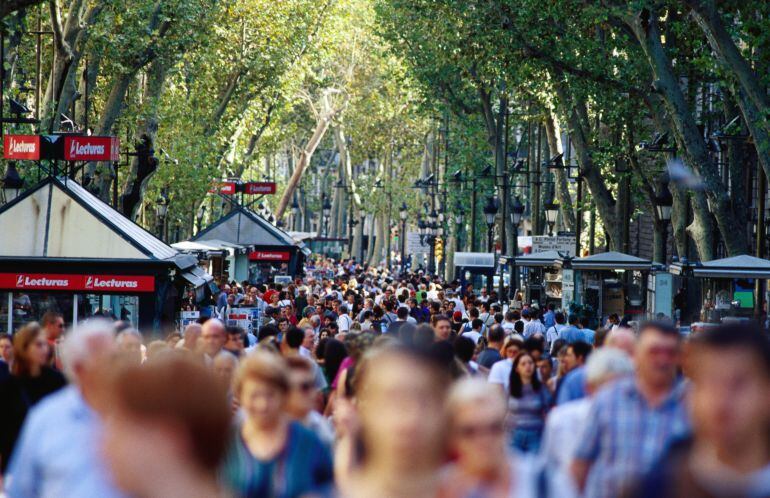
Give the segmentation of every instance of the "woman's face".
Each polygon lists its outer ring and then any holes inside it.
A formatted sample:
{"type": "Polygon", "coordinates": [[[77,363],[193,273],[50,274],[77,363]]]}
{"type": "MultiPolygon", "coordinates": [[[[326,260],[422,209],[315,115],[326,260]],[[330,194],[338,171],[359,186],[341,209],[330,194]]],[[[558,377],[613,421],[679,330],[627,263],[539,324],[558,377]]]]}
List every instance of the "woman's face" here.
{"type": "Polygon", "coordinates": [[[518,346],[514,344],[510,344],[505,350],[505,357],[512,360],[513,359],[519,354],[520,350],[518,346]]]}
{"type": "Polygon", "coordinates": [[[329,335],[329,334],[328,330],[324,330],[320,332],[320,334],[319,338],[322,340],[323,339],[328,339],[329,335]]]}
{"type": "Polygon", "coordinates": [[[415,360],[401,355],[389,355],[374,361],[365,379],[358,397],[362,431],[367,450],[377,454],[382,458],[395,464],[413,467],[417,465],[437,465],[443,453],[445,436],[443,419],[444,415],[442,388],[438,385],[436,374],[415,360]]]}
{"type": "Polygon", "coordinates": [[[523,378],[530,379],[533,377],[535,369],[535,365],[532,357],[528,355],[525,355],[520,358],[516,368],[517,373],[523,378]]]}
{"type": "Polygon", "coordinates": [[[242,386],[239,395],[240,404],[246,412],[247,418],[258,426],[271,426],[280,416],[283,410],[286,398],[285,394],[274,386],[263,381],[254,379],[247,379],[242,386]]]}
{"type": "Polygon", "coordinates": [[[27,347],[25,352],[31,364],[37,367],[41,367],[45,365],[48,359],[49,347],[42,330],[27,347]]]}

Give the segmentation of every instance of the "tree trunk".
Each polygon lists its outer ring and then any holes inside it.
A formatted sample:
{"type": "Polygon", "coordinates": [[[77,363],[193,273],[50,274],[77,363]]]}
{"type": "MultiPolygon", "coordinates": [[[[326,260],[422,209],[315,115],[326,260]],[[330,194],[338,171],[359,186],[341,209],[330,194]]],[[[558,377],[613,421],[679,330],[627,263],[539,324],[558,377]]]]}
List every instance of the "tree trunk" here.
{"type": "Polygon", "coordinates": [[[615,199],[607,186],[601,173],[593,162],[590,151],[589,130],[585,129],[582,123],[588,121],[581,118],[581,114],[585,114],[585,103],[577,97],[573,99],[570,95],[565,83],[561,79],[562,75],[557,73],[554,86],[569,128],[569,134],[574,147],[581,174],[590,192],[603,226],[610,235],[611,249],[619,250],[618,243],[621,239],[619,222],[615,210],[615,199]]]}
{"type": "MultiPolygon", "coordinates": [[[[717,166],[709,155],[703,138],[688,107],[683,93],[661,41],[656,13],[650,13],[644,16],[638,15],[628,17],[624,19],[634,33],[641,45],[656,79],[653,86],[660,92],[673,124],[673,130],[684,151],[682,156],[685,162],[702,177],[705,184],[710,210],[714,215],[728,253],[732,255],[745,254],[748,248],[745,239],[735,236],[735,230],[738,225],[732,210],[726,187],[722,181],[717,166]]],[[[693,226],[691,232],[702,256],[702,250],[708,253],[703,246],[706,227],[693,226]]]]}
{"type": "Polygon", "coordinates": [[[370,241],[371,252],[369,260],[369,265],[379,265],[383,258],[383,253],[385,245],[384,243],[386,236],[386,232],[385,228],[389,222],[384,214],[380,213],[379,215],[375,214],[372,217],[373,224],[374,240],[373,245],[370,241]]]}
{"type": "Polygon", "coordinates": [[[325,92],[322,97],[322,109],[317,121],[315,130],[302,151],[300,159],[294,172],[289,180],[287,187],[280,201],[275,213],[276,220],[282,218],[291,199],[301,179],[305,169],[309,163],[315,151],[329,127],[334,117],[343,109],[346,102],[339,108],[333,108],[330,102],[329,92],[325,92]]]}
{"type": "MultiPolygon", "coordinates": [[[[555,194],[559,204],[559,208],[562,219],[562,223],[566,231],[574,231],[576,225],[574,208],[569,191],[569,187],[567,177],[567,171],[563,169],[555,169],[555,194]]],[[[552,157],[564,152],[559,146],[558,134],[553,113],[548,111],[543,121],[550,153],[552,157]]]]}
{"type": "MultiPolygon", "coordinates": [[[[143,103],[142,107],[143,115],[134,137],[139,151],[148,151],[154,148],[158,128],[158,115],[159,107],[169,66],[165,63],[156,59],[148,68],[146,84],[143,93],[143,103]]],[[[147,182],[157,169],[157,161],[153,162],[142,160],[138,156],[132,158],[130,169],[121,197],[122,211],[129,219],[134,219],[144,196],[144,192],[147,182]]]]}

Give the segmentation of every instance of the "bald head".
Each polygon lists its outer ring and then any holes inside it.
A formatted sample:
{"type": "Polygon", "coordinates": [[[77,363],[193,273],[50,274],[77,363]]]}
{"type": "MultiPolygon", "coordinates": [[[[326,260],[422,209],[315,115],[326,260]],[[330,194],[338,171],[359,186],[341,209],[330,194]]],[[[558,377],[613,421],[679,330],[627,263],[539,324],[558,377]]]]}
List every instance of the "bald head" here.
{"type": "Polygon", "coordinates": [[[605,342],[605,347],[618,349],[625,352],[629,357],[633,357],[636,344],[636,337],[632,329],[620,327],[610,332],[605,342]]]}
{"type": "Polygon", "coordinates": [[[211,319],[203,323],[201,335],[201,345],[204,353],[208,355],[211,358],[221,351],[227,339],[227,336],[224,324],[219,319],[211,319]]]}

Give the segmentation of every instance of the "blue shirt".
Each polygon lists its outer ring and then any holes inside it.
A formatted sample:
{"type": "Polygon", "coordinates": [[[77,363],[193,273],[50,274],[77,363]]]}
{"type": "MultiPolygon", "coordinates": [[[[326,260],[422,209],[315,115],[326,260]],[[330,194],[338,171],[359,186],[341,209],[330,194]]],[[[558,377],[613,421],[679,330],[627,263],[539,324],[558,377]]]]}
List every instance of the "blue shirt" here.
{"type": "Polygon", "coordinates": [[[587,342],[586,336],[582,330],[573,325],[569,325],[560,332],[559,338],[565,340],[568,344],[572,344],[580,341],[587,342]]]}
{"type": "Polygon", "coordinates": [[[582,329],[581,329],[585,337],[587,342],[592,345],[594,344],[595,336],[595,331],[590,329],[584,328],[582,329]]]}
{"type": "Polygon", "coordinates": [[[557,387],[556,398],[556,404],[560,405],[570,401],[580,399],[586,396],[585,384],[586,378],[585,366],[579,366],[565,375],[557,387]]]}
{"type": "Polygon", "coordinates": [[[68,386],[47,397],[32,409],[25,422],[6,475],[7,495],[14,498],[38,497],[43,498],[72,498],[89,497],[112,498],[123,496],[111,481],[99,447],[99,437],[101,422],[97,415],[86,403],[76,386],[68,386]]]}
{"type": "Polygon", "coordinates": [[[576,451],[576,458],[587,461],[591,463],[584,495],[594,498],[613,498],[621,495],[623,490],[650,470],[671,443],[687,435],[690,428],[683,401],[686,390],[684,383],[677,384],[662,403],[655,407],[649,405],[638,389],[635,377],[619,380],[599,392],[596,396],[587,419],[587,423],[576,451]]]}
{"type": "Polygon", "coordinates": [[[555,314],[553,311],[549,310],[543,315],[543,322],[546,328],[549,328],[555,325],[555,314]]]}

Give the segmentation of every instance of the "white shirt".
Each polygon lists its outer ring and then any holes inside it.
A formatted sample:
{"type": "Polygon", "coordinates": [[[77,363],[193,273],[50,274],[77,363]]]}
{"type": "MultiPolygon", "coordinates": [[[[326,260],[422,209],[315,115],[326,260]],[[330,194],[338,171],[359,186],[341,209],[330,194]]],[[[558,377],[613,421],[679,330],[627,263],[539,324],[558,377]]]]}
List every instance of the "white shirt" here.
{"type": "Polygon", "coordinates": [[[464,304],[462,300],[456,297],[452,297],[454,298],[447,299],[450,301],[456,304],[454,310],[459,311],[465,313],[466,309],[464,304]]]}
{"type": "Polygon", "coordinates": [[[349,332],[352,323],[352,319],[346,314],[342,314],[337,318],[337,323],[340,333],[345,333],[349,332]]]}
{"type": "Polygon", "coordinates": [[[541,454],[548,464],[551,470],[559,474],[566,479],[571,479],[569,468],[574,458],[577,448],[581,441],[576,435],[582,433],[587,421],[593,399],[586,397],[559,405],[553,408],[549,413],[546,420],[541,447],[541,454]]]}
{"type": "Polygon", "coordinates": [[[503,386],[505,392],[508,393],[510,376],[512,370],[513,364],[512,360],[508,359],[503,359],[493,364],[487,379],[489,383],[498,384],[503,386]]]}
{"type": "Polygon", "coordinates": [[[561,332],[567,325],[557,323],[552,327],[549,328],[546,332],[546,340],[549,344],[553,344],[559,337],[561,332]]]}
{"type": "Polygon", "coordinates": [[[504,321],[500,324],[504,331],[509,334],[514,332],[515,330],[515,326],[514,322],[504,321]]]}
{"type": "Polygon", "coordinates": [[[461,335],[470,339],[475,343],[473,344],[478,344],[479,339],[483,336],[478,332],[474,330],[470,330],[472,331],[465,332],[461,335]]]}

